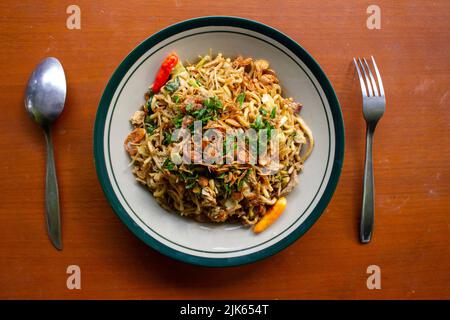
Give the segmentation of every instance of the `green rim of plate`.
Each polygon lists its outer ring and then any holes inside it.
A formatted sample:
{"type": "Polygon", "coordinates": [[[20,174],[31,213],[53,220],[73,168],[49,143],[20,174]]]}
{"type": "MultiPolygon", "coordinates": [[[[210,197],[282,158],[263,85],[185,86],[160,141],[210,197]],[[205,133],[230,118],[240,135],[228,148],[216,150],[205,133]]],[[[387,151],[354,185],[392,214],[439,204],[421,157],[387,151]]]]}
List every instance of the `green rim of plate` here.
{"type": "Polygon", "coordinates": [[[120,64],[111,77],[102,95],[97,112],[94,129],[94,159],[98,177],[104,193],[111,206],[122,221],[134,234],[148,245],[165,255],[184,262],[199,265],[215,267],[235,266],[254,262],[273,255],[284,249],[307,232],[321,215],[330,201],[338,183],[343,163],[345,144],[344,125],[340,106],[332,85],[319,65],[306,50],[291,38],[279,31],[262,23],[238,17],[222,16],[208,16],[186,20],[170,26],[152,35],[137,46],[120,64]],[[257,32],[282,44],[291,51],[308,67],[319,83],[328,101],[332,115],[335,129],[335,154],[331,174],[324,192],[316,206],[306,220],[285,238],[265,249],[246,255],[228,258],[220,258],[200,257],[178,251],[165,245],[151,236],[135,223],[120,203],[116,196],[108,176],[104,151],[104,132],[107,112],[114,94],[121,80],[136,61],[144,54],[154,46],[167,38],[187,30],[210,26],[226,26],[237,27],[257,32]]]}

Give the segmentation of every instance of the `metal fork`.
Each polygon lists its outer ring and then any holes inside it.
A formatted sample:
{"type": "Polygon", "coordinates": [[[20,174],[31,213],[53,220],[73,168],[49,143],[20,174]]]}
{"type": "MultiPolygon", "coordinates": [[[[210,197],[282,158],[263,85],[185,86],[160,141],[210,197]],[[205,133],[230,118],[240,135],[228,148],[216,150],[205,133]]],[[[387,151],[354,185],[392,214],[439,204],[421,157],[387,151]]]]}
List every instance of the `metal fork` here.
{"type": "Polygon", "coordinates": [[[371,239],[374,221],[374,182],[372,156],[372,144],[373,136],[377,123],[385,112],[386,104],[386,100],[381,77],[374,58],[371,56],[374,71],[376,75],[377,81],[375,80],[368,62],[365,58],[361,59],[353,59],[359,77],[363,100],[363,114],[366,121],[366,144],[363,195],[360,230],[360,239],[361,243],[369,243],[371,239]]]}

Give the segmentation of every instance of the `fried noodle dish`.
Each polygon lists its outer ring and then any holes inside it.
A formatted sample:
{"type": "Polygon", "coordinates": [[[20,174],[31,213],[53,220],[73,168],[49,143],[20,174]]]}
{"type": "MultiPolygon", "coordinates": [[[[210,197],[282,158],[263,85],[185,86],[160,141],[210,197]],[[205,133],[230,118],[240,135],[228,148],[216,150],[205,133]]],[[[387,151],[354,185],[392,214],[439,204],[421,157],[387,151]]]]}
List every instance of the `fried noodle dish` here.
{"type": "Polygon", "coordinates": [[[302,105],[291,98],[282,97],[282,88],[275,72],[266,60],[239,56],[233,59],[220,54],[203,56],[195,63],[182,63],[175,53],[171,53],[163,62],[152,84],[145,95],[145,105],[130,118],[133,129],[125,141],[125,148],[131,158],[132,171],[140,183],[148,188],[156,200],[163,208],[200,221],[223,222],[236,222],[253,226],[253,231],[258,233],[264,230],[277,219],[287,205],[286,196],[296,186],[305,161],[313,151],[314,141],[312,132],[300,116],[302,105]],[[189,134],[187,139],[178,140],[172,135],[177,130],[189,134]],[[256,132],[257,147],[251,144],[250,135],[243,134],[250,130],[256,132]],[[218,153],[216,148],[210,148],[220,140],[223,144],[223,153],[218,153]],[[213,163],[202,160],[209,151],[217,161],[213,163]],[[209,129],[214,129],[217,134],[213,138],[204,133],[209,129]],[[194,141],[196,132],[201,136],[200,145],[194,141]],[[276,161],[270,156],[274,151],[278,154],[276,161]],[[243,137],[244,144],[238,144],[238,137],[243,137]],[[189,142],[189,149],[179,150],[189,142]],[[264,130],[266,139],[260,137],[264,130]],[[266,151],[261,157],[259,151],[266,151]],[[192,162],[183,161],[189,157],[192,162]],[[196,124],[202,126],[197,131],[196,124]]]}

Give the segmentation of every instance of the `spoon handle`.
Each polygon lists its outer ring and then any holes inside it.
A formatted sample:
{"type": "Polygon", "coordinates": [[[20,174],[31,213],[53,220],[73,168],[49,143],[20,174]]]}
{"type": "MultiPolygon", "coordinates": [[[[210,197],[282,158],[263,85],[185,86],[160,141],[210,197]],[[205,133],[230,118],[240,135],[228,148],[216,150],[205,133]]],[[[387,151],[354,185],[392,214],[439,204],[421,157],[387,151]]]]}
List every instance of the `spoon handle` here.
{"type": "Polygon", "coordinates": [[[61,233],[60,208],[59,205],[59,196],[55,165],[52,139],[49,125],[45,125],[44,128],[47,149],[46,170],[45,206],[46,208],[46,220],[49,237],[54,246],[59,250],[62,250],[61,233]]]}

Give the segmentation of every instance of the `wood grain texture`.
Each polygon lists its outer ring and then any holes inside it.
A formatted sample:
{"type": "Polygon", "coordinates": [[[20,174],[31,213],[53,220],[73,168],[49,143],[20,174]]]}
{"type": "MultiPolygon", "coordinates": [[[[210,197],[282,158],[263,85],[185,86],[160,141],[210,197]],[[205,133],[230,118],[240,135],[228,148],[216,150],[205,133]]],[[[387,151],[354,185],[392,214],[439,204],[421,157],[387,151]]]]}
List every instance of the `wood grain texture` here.
{"type": "Polygon", "coordinates": [[[269,299],[362,298],[450,299],[450,171],[448,163],[450,156],[450,58],[450,1],[375,1],[381,7],[382,21],[381,30],[367,30],[367,1],[219,1],[75,1],[81,8],[81,30],[67,30],[66,23],[68,1],[5,1],[0,3],[0,94],[2,103],[0,124],[0,298],[50,299],[113,298],[265,298],[269,299]],[[307,234],[289,248],[269,259],[242,267],[211,269],[187,265],[159,254],[135,238],[117,218],[106,201],[96,177],[92,149],[93,125],[99,99],[112,72],[129,51],[149,35],[171,24],[191,17],[217,14],[240,16],[258,20],[281,30],[297,41],[316,58],[332,82],[342,106],[346,129],[346,148],[344,168],[338,188],[325,213],[307,234]],[[45,146],[42,132],[26,115],[23,105],[23,93],[29,74],[42,58],[51,55],[59,58],[65,67],[68,84],[68,95],[65,111],[53,129],[61,202],[64,250],[58,253],[48,241],[44,219],[44,176],[45,146]],[[358,243],[358,225],[361,201],[365,125],[362,117],[360,90],[350,58],[372,54],[376,57],[386,89],[387,110],[375,133],[376,225],[372,244],[363,246],[358,243]],[[366,286],[366,267],[373,264],[380,265],[382,273],[382,290],[368,290],[366,286]],[[82,273],[82,290],[66,289],[66,267],[73,264],[80,265],[82,273]]]}

